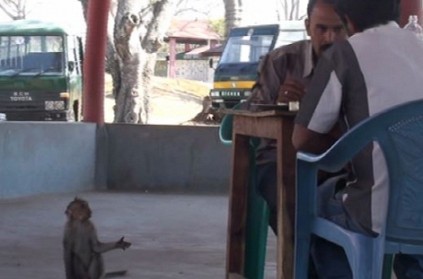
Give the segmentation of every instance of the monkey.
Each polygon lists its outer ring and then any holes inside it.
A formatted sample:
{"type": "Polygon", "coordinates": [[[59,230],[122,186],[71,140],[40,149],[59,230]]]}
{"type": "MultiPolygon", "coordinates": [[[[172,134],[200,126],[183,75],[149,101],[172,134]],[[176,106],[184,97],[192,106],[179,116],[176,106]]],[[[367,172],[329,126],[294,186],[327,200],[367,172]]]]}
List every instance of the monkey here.
{"type": "Polygon", "coordinates": [[[120,249],[124,250],[130,247],[131,243],[124,240],[124,236],[116,242],[103,243],[98,240],[96,229],[94,225],[90,220],[92,212],[87,201],[76,197],[68,205],[65,212],[67,218],[63,238],[63,248],[66,277],[66,279],[100,279],[118,276],[125,275],[127,271],[118,271],[105,274],[102,253],[115,249],[120,249]]]}

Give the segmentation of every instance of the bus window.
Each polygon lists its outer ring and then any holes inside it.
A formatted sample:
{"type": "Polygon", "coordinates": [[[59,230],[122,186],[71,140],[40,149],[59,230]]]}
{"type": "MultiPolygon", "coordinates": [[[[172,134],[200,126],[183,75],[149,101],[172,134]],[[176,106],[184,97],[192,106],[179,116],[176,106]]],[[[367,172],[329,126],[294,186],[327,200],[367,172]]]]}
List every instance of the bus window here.
{"type": "Polygon", "coordinates": [[[63,37],[59,36],[2,36],[0,39],[0,75],[21,74],[38,74],[39,72],[48,70],[49,73],[63,73],[64,55],[64,50],[63,37]]]}

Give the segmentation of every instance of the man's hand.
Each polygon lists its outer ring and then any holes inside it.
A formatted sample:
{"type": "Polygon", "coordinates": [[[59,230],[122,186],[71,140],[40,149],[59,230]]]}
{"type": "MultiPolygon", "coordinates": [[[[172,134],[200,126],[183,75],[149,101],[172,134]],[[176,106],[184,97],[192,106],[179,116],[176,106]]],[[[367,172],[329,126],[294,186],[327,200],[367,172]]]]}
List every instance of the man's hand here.
{"type": "Polygon", "coordinates": [[[301,100],[305,93],[305,87],[303,83],[297,79],[295,79],[289,76],[287,76],[284,82],[280,87],[279,89],[277,102],[280,103],[286,103],[298,101],[302,101],[301,100]]]}

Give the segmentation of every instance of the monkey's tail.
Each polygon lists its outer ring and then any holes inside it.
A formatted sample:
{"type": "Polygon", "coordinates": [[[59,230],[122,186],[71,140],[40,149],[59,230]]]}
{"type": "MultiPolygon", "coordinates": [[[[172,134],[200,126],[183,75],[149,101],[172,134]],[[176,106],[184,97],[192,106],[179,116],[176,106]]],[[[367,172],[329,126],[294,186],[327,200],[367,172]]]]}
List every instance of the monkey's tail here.
{"type": "Polygon", "coordinates": [[[119,270],[121,271],[117,271],[107,272],[105,273],[104,278],[109,278],[118,277],[125,276],[127,272],[127,270],[119,270]]]}

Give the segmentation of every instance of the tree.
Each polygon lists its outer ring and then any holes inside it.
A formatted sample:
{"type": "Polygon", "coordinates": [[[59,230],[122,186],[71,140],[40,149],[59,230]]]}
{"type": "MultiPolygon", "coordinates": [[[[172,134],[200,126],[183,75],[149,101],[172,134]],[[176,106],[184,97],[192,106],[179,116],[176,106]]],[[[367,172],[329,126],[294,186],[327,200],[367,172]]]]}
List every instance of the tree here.
{"type": "Polygon", "coordinates": [[[243,15],[243,4],[242,0],[222,0],[224,1],[225,13],[225,36],[227,36],[232,28],[240,25],[242,21],[243,15]]]}
{"type": "MultiPolygon", "coordinates": [[[[305,15],[302,12],[303,5],[306,0],[271,0],[274,2],[272,4],[273,12],[276,12],[277,18],[278,21],[285,20],[296,20],[303,19],[305,15]]],[[[223,0],[225,12],[225,20],[226,24],[225,29],[225,34],[227,35],[231,28],[238,26],[246,21],[245,16],[244,8],[248,8],[248,4],[251,4],[251,2],[245,2],[244,6],[242,0],[223,0]]],[[[273,17],[273,14],[269,16],[273,17]]],[[[257,3],[257,1],[254,2],[257,3]]]]}
{"type": "Polygon", "coordinates": [[[278,9],[277,8],[278,16],[278,20],[283,20],[281,19],[290,20],[297,20],[301,19],[305,16],[304,15],[300,15],[300,0],[275,0],[277,1],[278,9]]]}
{"type": "Polygon", "coordinates": [[[177,0],[176,9],[174,15],[179,17],[188,16],[189,14],[189,18],[210,18],[215,10],[218,10],[221,5],[221,3],[217,1],[207,1],[205,5],[204,0],[177,0]],[[203,7],[207,7],[206,9],[203,7]]]}
{"type": "Polygon", "coordinates": [[[0,0],[0,10],[2,10],[7,16],[13,20],[24,19],[25,19],[34,6],[38,4],[39,1],[32,1],[30,2],[26,0],[0,0]]]}
{"type": "Polygon", "coordinates": [[[218,19],[214,20],[211,20],[210,23],[212,30],[218,34],[222,38],[224,38],[225,34],[225,23],[224,19],[218,19]]]}
{"type": "Polygon", "coordinates": [[[175,9],[175,0],[160,0],[152,1],[143,5],[139,5],[140,1],[134,0],[119,0],[115,19],[114,38],[114,43],[119,63],[121,75],[121,80],[119,88],[116,98],[115,117],[114,122],[137,123],[148,123],[149,94],[152,89],[151,77],[154,73],[154,68],[156,60],[156,54],[163,42],[163,38],[165,33],[169,27],[171,19],[175,9]]]}
{"type": "MultiPolygon", "coordinates": [[[[171,18],[175,10],[175,0],[114,0],[112,2],[109,20],[109,38],[106,68],[111,73],[113,80],[113,93],[115,98],[116,104],[114,108],[115,115],[114,122],[133,123],[148,123],[149,105],[149,93],[152,89],[151,78],[154,72],[154,68],[156,60],[156,54],[163,42],[163,38],[165,33],[169,27],[171,18]]],[[[86,11],[88,0],[81,0],[82,4],[86,11]]]]}

